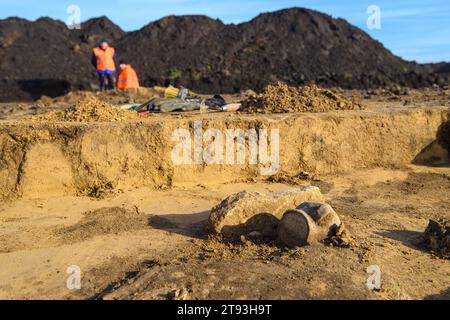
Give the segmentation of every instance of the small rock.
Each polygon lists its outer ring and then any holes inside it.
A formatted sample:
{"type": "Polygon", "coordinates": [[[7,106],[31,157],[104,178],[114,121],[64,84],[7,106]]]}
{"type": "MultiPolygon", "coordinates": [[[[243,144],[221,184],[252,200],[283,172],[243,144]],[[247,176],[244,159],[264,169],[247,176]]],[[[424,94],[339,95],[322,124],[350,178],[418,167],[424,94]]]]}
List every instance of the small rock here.
{"type": "Polygon", "coordinates": [[[355,246],[355,242],[348,232],[343,223],[341,223],[341,225],[336,229],[336,233],[328,239],[328,243],[333,246],[335,247],[350,248],[355,246]]]}

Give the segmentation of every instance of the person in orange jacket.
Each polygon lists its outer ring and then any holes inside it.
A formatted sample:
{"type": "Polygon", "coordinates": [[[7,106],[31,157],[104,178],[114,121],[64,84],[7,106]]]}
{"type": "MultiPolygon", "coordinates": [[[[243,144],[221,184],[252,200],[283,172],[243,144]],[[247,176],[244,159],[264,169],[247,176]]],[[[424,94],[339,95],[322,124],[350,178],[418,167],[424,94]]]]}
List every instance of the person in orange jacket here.
{"type": "Polygon", "coordinates": [[[131,65],[126,63],[125,61],[121,61],[120,66],[121,72],[118,78],[118,82],[117,87],[122,90],[139,88],[139,82],[138,77],[136,72],[131,65]]]}
{"type": "Polygon", "coordinates": [[[93,52],[91,60],[92,65],[96,68],[99,78],[100,90],[103,91],[107,89],[108,86],[111,89],[115,89],[116,84],[116,80],[115,76],[116,72],[116,56],[115,49],[111,47],[106,39],[102,39],[99,43],[99,46],[93,49],[93,52]]]}

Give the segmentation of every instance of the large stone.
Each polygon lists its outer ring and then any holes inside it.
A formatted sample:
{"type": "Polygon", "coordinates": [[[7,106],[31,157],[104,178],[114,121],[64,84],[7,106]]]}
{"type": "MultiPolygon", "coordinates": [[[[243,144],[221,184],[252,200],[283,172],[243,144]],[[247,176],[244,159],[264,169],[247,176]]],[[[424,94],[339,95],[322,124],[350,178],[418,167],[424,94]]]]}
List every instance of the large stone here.
{"type": "Polygon", "coordinates": [[[290,248],[300,247],[308,244],[312,244],[322,242],[336,235],[336,231],[342,224],[339,217],[330,205],[318,202],[304,202],[295,209],[291,209],[285,212],[278,228],[278,240],[285,245],[290,248]]]}
{"type": "Polygon", "coordinates": [[[312,201],[322,201],[323,197],[319,188],[315,187],[302,188],[268,194],[244,191],[230,196],[223,200],[222,202],[212,209],[209,220],[209,230],[214,234],[220,234],[225,238],[230,240],[237,239],[242,235],[255,234],[260,234],[264,237],[275,238],[279,221],[285,211],[290,208],[294,208],[303,202],[312,201]]]}

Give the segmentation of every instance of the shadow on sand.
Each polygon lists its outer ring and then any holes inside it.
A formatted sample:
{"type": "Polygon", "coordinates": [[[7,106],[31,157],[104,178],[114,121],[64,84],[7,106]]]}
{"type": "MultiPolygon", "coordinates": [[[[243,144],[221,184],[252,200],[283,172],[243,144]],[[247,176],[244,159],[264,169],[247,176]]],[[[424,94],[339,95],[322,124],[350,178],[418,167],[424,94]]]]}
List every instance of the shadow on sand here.
{"type": "Polygon", "coordinates": [[[190,237],[201,239],[207,239],[207,233],[206,229],[210,210],[201,212],[189,214],[177,214],[157,215],[149,217],[149,225],[154,228],[157,229],[175,233],[190,237]]]}
{"type": "Polygon", "coordinates": [[[424,300],[450,300],[450,287],[449,287],[440,293],[432,295],[430,295],[424,298],[424,300]]]}
{"type": "Polygon", "coordinates": [[[384,230],[386,231],[376,232],[376,234],[390,239],[398,241],[410,248],[424,252],[428,252],[427,248],[423,243],[423,233],[421,232],[406,230],[384,230]]]}
{"type": "Polygon", "coordinates": [[[427,146],[417,155],[413,161],[413,164],[429,166],[434,167],[450,167],[450,121],[448,121],[441,124],[441,125],[438,129],[437,136],[436,140],[427,146]]]}

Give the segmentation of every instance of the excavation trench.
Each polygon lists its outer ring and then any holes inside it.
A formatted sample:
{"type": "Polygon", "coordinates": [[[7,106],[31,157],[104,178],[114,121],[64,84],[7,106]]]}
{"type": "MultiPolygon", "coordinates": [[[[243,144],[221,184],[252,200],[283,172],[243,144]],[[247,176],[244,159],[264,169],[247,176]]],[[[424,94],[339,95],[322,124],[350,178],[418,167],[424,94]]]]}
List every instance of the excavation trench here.
{"type": "MultiPolygon", "coordinates": [[[[315,114],[249,115],[232,116],[221,114],[207,114],[198,116],[170,117],[154,117],[150,119],[119,122],[85,123],[57,122],[4,122],[0,124],[0,198],[5,201],[20,198],[44,198],[67,195],[96,195],[105,191],[116,191],[141,187],[164,189],[180,183],[202,184],[235,181],[241,179],[267,178],[267,169],[271,163],[275,164],[269,174],[293,176],[305,171],[321,174],[330,174],[346,172],[356,169],[383,166],[397,166],[411,163],[437,139],[439,129],[449,120],[448,111],[444,108],[386,112],[360,111],[346,111],[315,114]],[[258,151],[262,141],[267,141],[267,155],[270,161],[271,152],[275,150],[276,137],[279,137],[279,158],[267,163],[261,160],[261,152],[255,156],[250,150],[254,141],[247,137],[256,134],[258,151]],[[239,129],[247,135],[240,149],[227,149],[227,132],[239,129]],[[190,151],[189,158],[174,158],[175,150],[190,151]],[[191,140],[180,140],[180,134],[188,134],[191,140]],[[215,156],[207,162],[203,157],[206,153],[215,156]],[[195,148],[196,142],[204,140],[200,150],[195,148]],[[239,152],[244,152],[245,158],[239,158],[239,152]],[[268,140],[263,140],[266,131],[268,140]],[[208,149],[209,144],[215,148],[208,149]]],[[[438,146],[441,152],[439,157],[446,158],[442,146],[438,146]]],[[[233,138],[236,148],[239,144],[239,138],[233,138]]]]}

